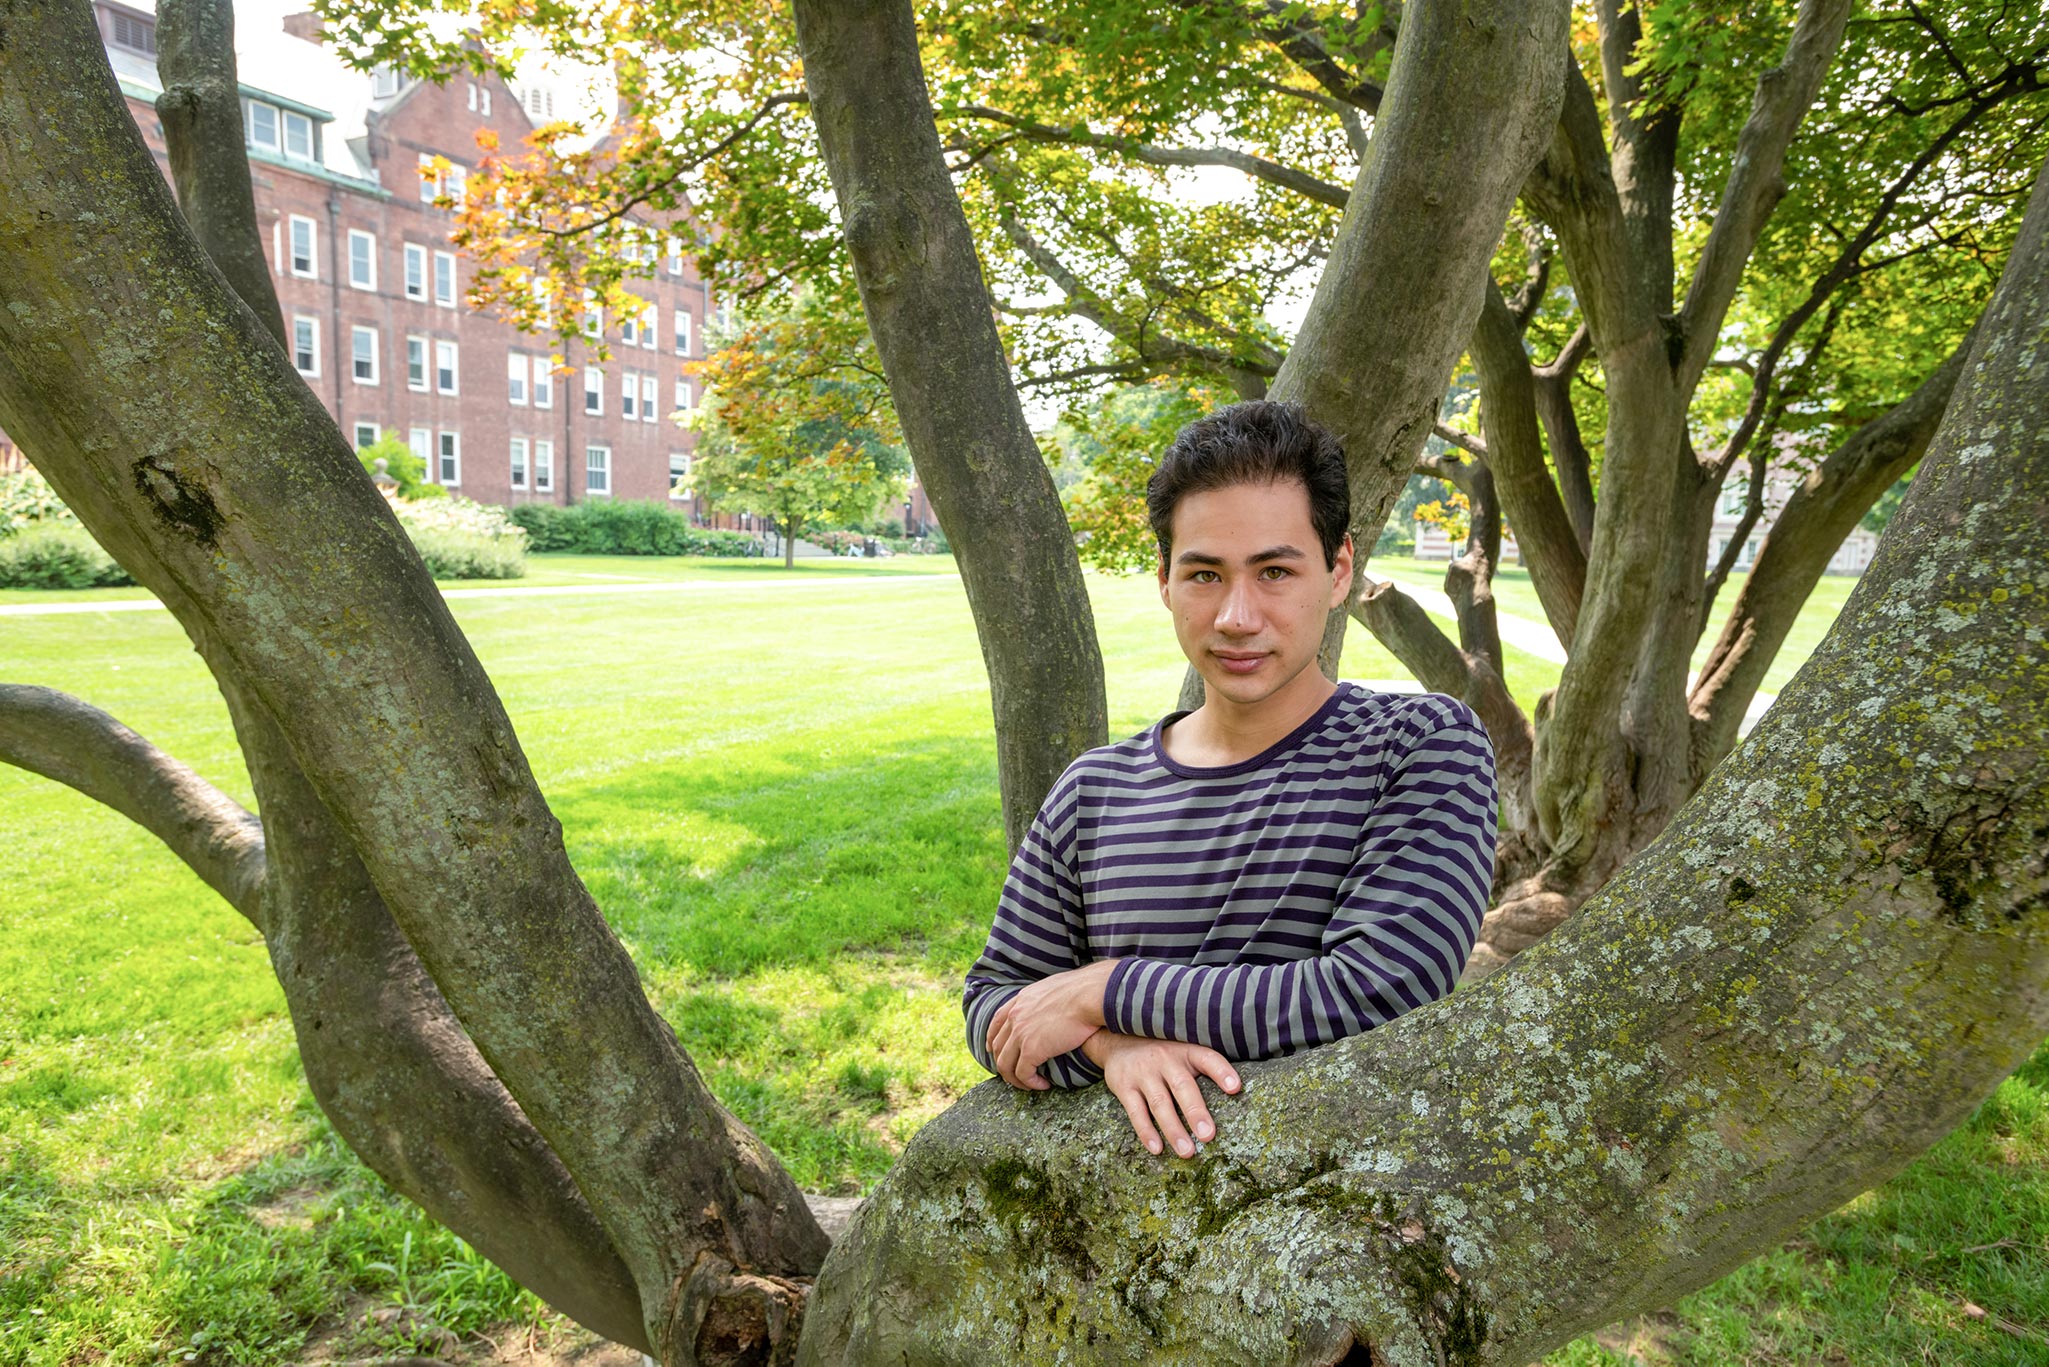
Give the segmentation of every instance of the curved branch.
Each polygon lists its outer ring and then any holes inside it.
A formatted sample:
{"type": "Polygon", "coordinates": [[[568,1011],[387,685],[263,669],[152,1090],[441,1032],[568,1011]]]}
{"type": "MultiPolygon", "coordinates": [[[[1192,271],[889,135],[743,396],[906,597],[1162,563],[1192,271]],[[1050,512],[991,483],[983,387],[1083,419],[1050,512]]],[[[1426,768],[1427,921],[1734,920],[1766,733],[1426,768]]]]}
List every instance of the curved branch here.
{"type": "Polygon", "coordinates": [[[936,110],[938,118],[959,117],[975,118],[1007,126],[1029,140],[1056,144],[1095,147],[1115,152],[1137,161],[1163,167],[1191,167],[1212,166],[1232,169],[1342,211],[1351,191],[1287,165],[1231,148],[1168,148],[1113,134],[1098,133],[1084,127],[1062,127],[1038,123],[990,106],[970,104],[936,110]]]}
{"type": "Polygon", "coordinates": [[[264,927],[265,845],[260,820],[187,767],[105,712],[70,695],[39,686],[0,684],[0,760],[63,784],[131,819],[157,837],[211,888],[261,931],[264,927]]]}

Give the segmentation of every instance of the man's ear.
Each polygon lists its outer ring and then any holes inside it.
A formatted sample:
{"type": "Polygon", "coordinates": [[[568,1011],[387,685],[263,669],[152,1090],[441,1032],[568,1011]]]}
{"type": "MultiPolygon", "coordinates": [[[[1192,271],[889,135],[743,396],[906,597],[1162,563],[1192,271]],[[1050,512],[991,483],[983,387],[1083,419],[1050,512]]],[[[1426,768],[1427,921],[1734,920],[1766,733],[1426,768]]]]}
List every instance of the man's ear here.
{"type": "Polygon", "coordinates": [[[1164,606],[1171,607],[1168,591],[1169,571],[1167,552],[1163,548],[1159,555],[1157,563],[1157,576],[1161,600],[1164,606]]]}
{"type": "Polygon", "coordinates": [[[1346,601],[1350,591],[1354,569],[1354,542],[1349,532],[1345,537],[1335,557],[1332,568],[1333,578],[1332,597],[1328,607],[1334,610],[1346,601]]]}

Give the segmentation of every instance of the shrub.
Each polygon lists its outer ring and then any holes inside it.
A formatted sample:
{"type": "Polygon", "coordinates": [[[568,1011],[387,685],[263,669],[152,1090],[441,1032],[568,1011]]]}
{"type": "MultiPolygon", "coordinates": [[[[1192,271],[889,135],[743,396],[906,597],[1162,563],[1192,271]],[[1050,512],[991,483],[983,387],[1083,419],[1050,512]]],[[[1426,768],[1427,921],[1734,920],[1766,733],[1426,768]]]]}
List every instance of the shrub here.
{"type": "Polygon", "coordinates": [[[366,471],[375,472],[375,462],[382,458],[386,464],[385,473],[397,482],[397,496],[404,501],[447,497],[447,491],[441,486],[426,481],[426,461],[415,452],[396,430],[385,430],[375,444],[359,449],[357,453],[366,471]]]}
{"type": "Polygon", "coordinates": [[[438,578],[477,579],[506,579],[524,576],[528,535],[503,509],[456,497],[417,500],[395,499],[392,508],[431,572],[438,578]]]}
{"type": "Polygon", "coordinates": [[[135,582],[81,527],[53,522],[0,538],[0,588],[73,589],[127,585],[135,582]]]}
{"type": "Polygon", "coordinates": [[[658,501],[592,500],[573,505],[523,504],[513,507],[509,517],[527,533],[529,549],[539,552],[621,555],[712,556],[761,556],[761,542],[742,532],[696,528],[683,513],[658,501]]]}
{"type": "Polygon", "coordinates": [[[51,525],[80,527],[76,517],[39,473],[31,468],[16,473],[0,475],[0,538],[38,526],[51,525]]]}

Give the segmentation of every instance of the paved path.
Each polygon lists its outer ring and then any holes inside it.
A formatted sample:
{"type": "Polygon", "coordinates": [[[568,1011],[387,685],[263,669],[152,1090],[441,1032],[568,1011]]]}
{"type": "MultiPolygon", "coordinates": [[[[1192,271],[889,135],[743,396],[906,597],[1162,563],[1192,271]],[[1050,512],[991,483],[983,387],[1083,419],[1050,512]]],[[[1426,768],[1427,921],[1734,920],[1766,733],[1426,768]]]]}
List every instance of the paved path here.
{"type": "MultiPolygon", "coordinates": [[[[786,579],[743,578],[535,586],[510,586],[444,589],[443,596],[448,600],[534,596],[598,597],[625,594],[695,590],[710,588],[769,588],[782,589],[857,582],[861,584],[953,582],[959,579],[958,573],[935,573],[812,575],[786,579]]],[[[27,616],[163,610],[163,604],[155,598],[0,605],[0,616],[27,616]]]]}

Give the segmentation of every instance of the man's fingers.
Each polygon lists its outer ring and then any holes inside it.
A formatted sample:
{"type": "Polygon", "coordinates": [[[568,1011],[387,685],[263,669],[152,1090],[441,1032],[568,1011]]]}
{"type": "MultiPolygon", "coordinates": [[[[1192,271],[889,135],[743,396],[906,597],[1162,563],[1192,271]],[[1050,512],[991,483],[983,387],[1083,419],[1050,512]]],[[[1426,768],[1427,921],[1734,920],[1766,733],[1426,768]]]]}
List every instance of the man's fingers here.
{"type": "Polygon", "coordinates": [[[1212,1118],[1202,1098],[1194,1076],[1187,1072],[1177,1070],[1168,1074],[1167,1082],[1190,1131],[1198,1141],[1207,1142],[1215,1137],[1215,1128],[1212,1118]]]}
{"type": "Polygon", "coordinates": [[[1193,1156],[1194,1144],[1183,1127],[1168,1090],[1162,1082],[1155,1077],[1145,1089],[1145,1095],[1154,1120],[1168,1143],[1178,1155],[1185,1158],[1193,1156]]]}
{"type": "Polygon", "coordinates": [[[1147,1150],[1156,1155],[1161,1152],[1162,1145],[1159,1135],[1151,1123],[1145,1107],[1139,1101],[1140,1094],[1135,1087],[1113,1092],[1124,1109],[1135,1133],[1147,1150]]]}
{"type": "Polygon", "coordinates": [[[1241,1083],[1236,1066],[1215,1050],[1200,1046],[1189,1049],[1188,1062],[1199,1072],[1209,1077],[1225,1092],[1234,1094],[1239,1090],[1241,1083]]]}

